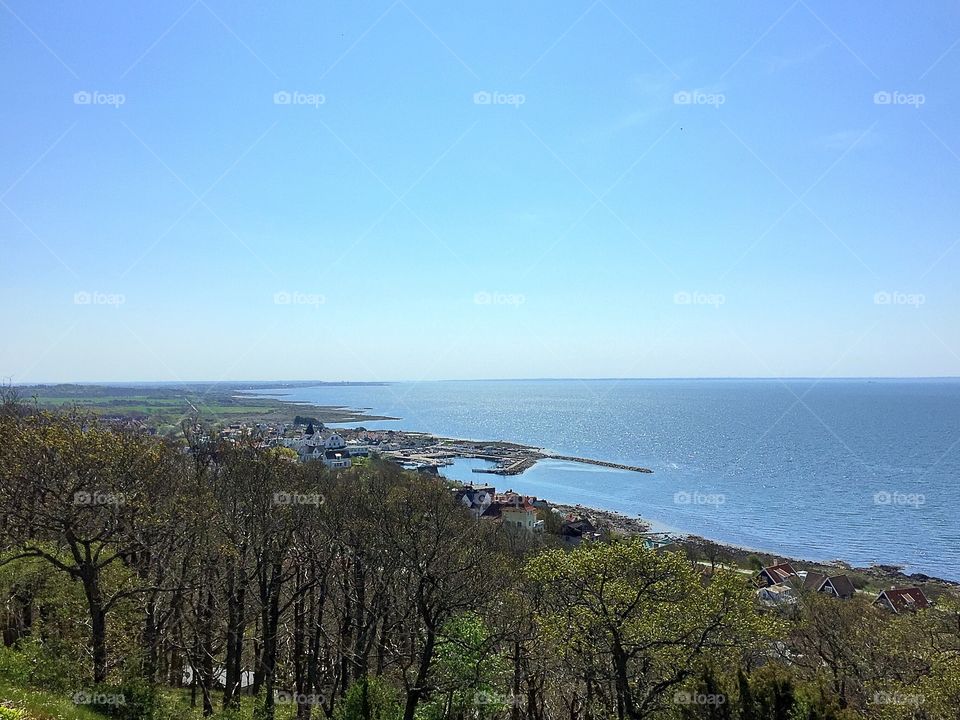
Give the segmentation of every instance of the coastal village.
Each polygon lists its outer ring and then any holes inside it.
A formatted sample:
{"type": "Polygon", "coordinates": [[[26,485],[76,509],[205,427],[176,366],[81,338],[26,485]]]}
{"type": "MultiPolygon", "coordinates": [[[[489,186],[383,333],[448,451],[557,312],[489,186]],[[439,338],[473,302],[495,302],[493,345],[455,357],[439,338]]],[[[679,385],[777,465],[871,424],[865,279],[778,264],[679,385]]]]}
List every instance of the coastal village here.
{"type": "Polygon", "coordinates": [[[368,430],[362,427],[329,429],[313,418],[296,418],[306,420],[306,423],[233,423],[220,432],[220,438],[229,440],[256,435],[265,447],[287,447],[295,450],[302,459],[319,459],[319,445],[333,442],[337,447],[324,447],[323,452],[336,449],[341,451],[340,464],[330,467],[349,467],[348,458],[367,455],[373,451],[410,469],[433,472],[450,465],[457,458],[471,458],[485,460],[491,463],[491,467],[477,469],[476,472],[498,475],[517,475],[531,468],[539,459],[552,459],[649,474],[651,469],[594,459],[549,453],[537,448],[509,442],[488,442],[441,438],[425,433],[396,430],[368,430]]]}
{"type": "MultiPolygon", "coordinates": [[[[802,593],[810,592],[821,593],[840,600],[850,600],[856,593],[867,591],[858,590],[847,574],[829,575],[809,570],[795,570],[791,562],[778,562],[759,571],[754,578],[754,583],[758,588],[756,592],[759,601],[769,607],[790,607],[797,603],[802,593]]],[[[920,587],[910,586],[906,587],[892,587],[879,592],[871,603],[897,614],[905,612],[925,609],[931,606],[931,602],[920,587]]]]}
{"type": "MultiPolygon", "coordinates": [[[[319,461],[331,469],[347,469],[358,459],[375,454],[409,470],[438,475],[457,458],[476,458],[488,461],[492,466],[473,471],[498,475],[516,475],[533,466],[539,458],[547,457],[604,465],[615,464],[543,453],[537,449],[506,442],[478,442],[441,438],[424,433],[395,430],[368,430],[362,427],[330,429],[311,418],[296,418],[307,422],[283,423],[235,424],[221,431],[221,438],[229,440],[256,435],[265,447],[283,447],[294,451],[301,462],[319,461]]],[[[672,534],[652,532],[643,520],[608,511],[558,505],[533,496],[526,496],[509,489],[500,493],[491,483],[474,482],[454,485],[450,493],[479,521],[494,522],[516,531],[537,534],[547,533],[557,536],[565,547],[574,547],[584,542],[606,541],[615,536],[641,536],[647,548],[659,551],[679,551],[695,549],[696,543],[672,534]]],[[[758,602],[767,607],[785,610],[794,607],[803,593],[816,592],[847,601],[857,593],[874,595],[873,604],[897,613],[929,607],[932,603],[920,587],[894,585],[878,592],[858,589],[849,574],[834,572],[844,567],[797,570],[792,563],[779,559],[752,575],[758,602]]],[[[642,472],[649,470],[616,466],[642,472]]]]}
{"type": "MultiPolygon", "coordinates": [[[[303,553],[290,553],[291,578],[296,577],[297,562],[313,557],[318,574],[337,567],[341,529],[328,514],[272,512],[278,495],[289,496],[276,481],[290,478],[309,487],[329,487],[338,502],[326,506],[338,514],[362,497],[366,505],[354,538],[380,540],[379,508],[392,507],[402,521],[391,528],[385,557],[391,557],[396,538],[416,546],[435,538],[434,519],[450,520],[455,533],[441,542],[457,553],[469,548],[477,554],[466,565],[449,567],[455,585],[462,582],[463,568],[483,566],[488,550],[479,543],[491,539],[491,547],[509,547],[512,559],[530,557],[546,559],[545,571],[577,558],[600,558],[605,571],[598,576],[603,586],[608,568],[631,582],[654,567],[664,583],[683,581],[681,590],[668,601],[719,588],[724,598],[736,596],[747,617],[774,619],[764,652],[793,661],[793,646],[816,659],[802,642],[781,628],[801,625],[812,608],[852,623],[851,617],[868,616],[873,626],[925,630],[931,617],[950,619],[959,585],[922,575],[906,576],[895,567],[854,568],[841,562],[813,563],[779,558],[678,533],[654,532],[643,519],[586,507],[556,504],[490,481],[490,475],[514,476],[517,463],[537,462],[539,450],[509,443],[453,440],[422,433],[352,427],[329,427],[315,418],[297,416],[292,423],[240,422],[213,429],[197,423],[183,429],[187,442],[158,444],[189,468],[195,464],[183,456],[231,458],[242,465],[250,461],[249,449],[266,459],[269,473],[262,496],[242,484],[240,496],[257,496],[271,521],[285,518],[289,529],[305,526],[303,553]],[[473,482],[460,482],[443,474],[458,457],[481,458],[488,464],[473,482]],[[430,504],[390,504],[391,488],[417,487],[430,504]],[[418,515],[425,524],[408,525],[406,515],[418,515]],[[356,486],[389,491],[356,493],[356,486]],[[395,472],[390,463],[407,472],[395,472]],[[640,545],[648,552],[633,552],[640,545]]],[[[176,665],[164,677],[172,688],[259,695],[258,659],[245,657],[242,648],[222,663],[218,651],[205,653],[205,658],[216,658],[204,667],[198,662],[176,665]]],[[[562,608],[576,584],[561,577],[556,592],[562,608]]],[[[485,577],[468,591],[474,593],[499,588],[485,577]]],[[[7,628],[21,632],[20,614],[8,617],[7,628]]],[[[281,678],[278,693],[291,692],[294,680],[281,678]]],[[[134,440],[147,428],[134,429],[117,437],[134,440]]],[[[73,512],[87,512],[87,501],[78,502],[74,494],[73,512]]],[[[255,535],[251,553],[268,546],[255,535]]],[[[230,504],[236,499],[229,482],[224,484],[230,504]]],[[[689,612],[699,615],[703,606],[697,603],[689,612]]],[[[170,526],[175,528],[180,516],[174,512],[170,526]]],[[[348,583],[358,573],[342,573],[348,583]]],[[[398,580],[401,591],[407,580],[405,575],[398,580]]],[[[345,604],[349,619],[355,611],[345,604]]],[[[328,505],[318,500],[305,505],[328,505]]],[[[258,485],[264,476],[250,478],[258,485]]],[[[290,585],[291,597],[299,590],[290,585]]]]}
{"type": "MultiPolygon", "coordinates": [[[[375,454],[408,470],[437,475],[456,458],[478,458],[492,462],[492,467],[478,471],[497,475],[516,475],[536,463],[535,449],[516,444],[500,442],[487,443],[437,438],[425,433],[357,428],[329,428],[312,418],[303,418],[308,422],[289,425],[280,423],[234,424],[222,430],[218,436],[228,442],[256,436],[263,447],[282,447],[293,451],[300,462],[317,461],[332,469],[347,469],[361,458],[375,454]]],[[[552,504],[540,498],[522,495],[509,489],[501,493],[490,483],[469,483],[455,486],[450,492],[478,521],[495,522],[512,529],[537,534],[545,532],[548,525],[566,546],[573,547],[584,541],[609,539],[614,535],[629,536],[642,535],[648,548],[662,548],[674,544],[674,538],[670,534],[652,532],[644,521],[614,512],[552,504]]]]}

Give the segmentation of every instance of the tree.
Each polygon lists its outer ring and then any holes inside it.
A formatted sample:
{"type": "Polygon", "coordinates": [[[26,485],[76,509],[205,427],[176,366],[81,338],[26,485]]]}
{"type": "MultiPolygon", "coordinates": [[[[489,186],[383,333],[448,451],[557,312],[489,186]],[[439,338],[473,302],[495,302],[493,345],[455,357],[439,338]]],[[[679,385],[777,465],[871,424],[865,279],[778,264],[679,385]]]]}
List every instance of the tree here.
{"type": "Polygon", "coordinates": [[[498,576],[495,560],[491,556],[488,526],[476,522],[457,504],[444,486],[428,478],[417,478],[393,485],[377,513],[384,539],[397,570],[393,593],[394,610],[402,621],[398,628],[401,642],[407,650],[399,660],[405,694],[403,720],[413,720],[420,702],[430,696],[435,687],[432,671],[439,644],[444,641],[444,627],[453,618],[467,612],[482,612],[497,592],[498,576]]]}
{"type": "Polygon", "coordinates": [[[748,589],[740,576],[720,571],[704,586],[698,573],[679,555],[658,553],[645,548],[642,542],[635,540],[618,543],[582,545],[569,554],[557,549],[537,555],[527,566],[528,577],[543,590],[542,622],[545,638],[567,650],[566,658],[581,658],[581,674],[589,685],[597,713],[638,720],[652,716],[671,707],[674,692],[708,662],[730,666],[738,660],[742,648],[750,647],[767,636],[769,628],[756,612],[748,589]]]}
{"type": "Polygon", "coordinates": [[[156,588],[151,579],[127,572],[125,581],[111,587],[106,581],[106,570],[116,565],[133,565],[146,549],[147,536],[157,531],[162,518],[155,510],[165,502],[164,494],[182,469],[172,449],[145,436],[106,428],[91,417],[34,413],[22,418],[0,417],[0,442],[4,448],[0,466],[0,531],[6,551],[0,559],[0,565],[26,558],[41,558],[54,568],[81,582],[85,595],[90,626],[93,682],[102,683],[108,678],[107,621],[110,611],[122,600],[156,588]]]}

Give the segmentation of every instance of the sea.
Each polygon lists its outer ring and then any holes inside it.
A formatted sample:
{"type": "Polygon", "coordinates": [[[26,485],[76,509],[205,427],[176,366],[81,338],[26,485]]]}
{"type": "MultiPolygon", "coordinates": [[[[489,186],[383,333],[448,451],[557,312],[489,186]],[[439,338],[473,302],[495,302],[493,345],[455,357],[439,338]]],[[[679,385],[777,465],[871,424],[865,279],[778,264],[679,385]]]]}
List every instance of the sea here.
{"type": "Polygon", "coordinates": [[[347,407],[398,420],[352,423],[369,428],[421,431],[454,438],[519,442],[562,454],[650,468],[652,475],[555,460],[543,461],[516,477],[472,473],[485,462],[461,459],[443,473],[458,480],[493,481],[499,490],[511,489],[553,501],[617,511],[649,520],[655,529],[698,535],[725,543],[800,559],[900,566],[905,570],[960,581],[960,379],[634,379],[584,380],[542,380],[401,382],[380,385],[318,386],[256,391],[283,400],[347,407]]]}

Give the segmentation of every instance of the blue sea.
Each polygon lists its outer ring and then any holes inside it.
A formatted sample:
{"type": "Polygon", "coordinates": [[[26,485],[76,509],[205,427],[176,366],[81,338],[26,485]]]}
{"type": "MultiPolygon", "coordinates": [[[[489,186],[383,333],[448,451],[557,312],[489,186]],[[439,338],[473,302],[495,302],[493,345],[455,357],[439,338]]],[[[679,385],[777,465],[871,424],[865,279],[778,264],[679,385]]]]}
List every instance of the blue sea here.
{"type": "Polygon", "coordinates": [[[626,380],[443,381],[364,386],[312,387],[261,392],[288,400],[350,407],[401,420],[359,423],[368,428],[400,428],[459,438],[514,441],[565,454],[647,467],[655,473],[642,474],[547,460],[516,477],[471,474],[478,461],[460,461],[445,474],[464,480],[495,480],[497,485],[560,502],[586,505],[641,516],[661,528],[705,536],[723,542],[809,560],[842,560],[859,566],[874,563],[900,565],[905,569],[960,581],[960,379],[772,380],[626,380]]]}

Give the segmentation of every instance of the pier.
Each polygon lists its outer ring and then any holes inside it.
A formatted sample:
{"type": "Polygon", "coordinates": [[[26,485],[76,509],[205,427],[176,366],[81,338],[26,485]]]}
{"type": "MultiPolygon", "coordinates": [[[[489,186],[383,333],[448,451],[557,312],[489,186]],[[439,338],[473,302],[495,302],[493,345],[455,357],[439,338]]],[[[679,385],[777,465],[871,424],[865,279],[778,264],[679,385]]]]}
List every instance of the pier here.
{"type": "Polygon", "coordinates": [[[542,458],[546,458],[599,466],[642,473],[654,473],[651,469],[642,467],[591,459],[560,455],[550,454],[541,454],[542,458]]]}
{"type": "Polygon", "coordinates": [[[532,467],[541,458],[586,464],[609,468],[642,473],[653,473],[651,469],[642,467],[578,457],[542,453],[537,457],[526,457],[501,459],[498,466],[490,468],[474,468],[471,472],[510,476],[519,474],[532,467]]]}
{"type": "Polygon", "coordinates": [[[532,467],[537,462],[537,458],[533,457],[524,457],[517,459],[512,459],[516,461],[509,464],[502,464],[496,467],[488,468],[474,468],[471,472],[504,475],[517,475],[532,467]]]}

